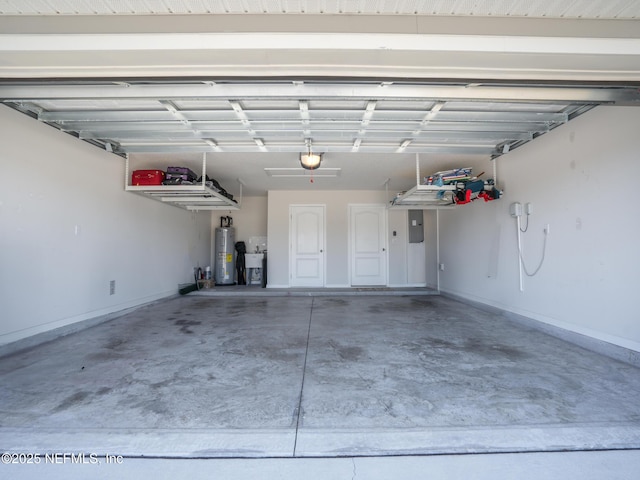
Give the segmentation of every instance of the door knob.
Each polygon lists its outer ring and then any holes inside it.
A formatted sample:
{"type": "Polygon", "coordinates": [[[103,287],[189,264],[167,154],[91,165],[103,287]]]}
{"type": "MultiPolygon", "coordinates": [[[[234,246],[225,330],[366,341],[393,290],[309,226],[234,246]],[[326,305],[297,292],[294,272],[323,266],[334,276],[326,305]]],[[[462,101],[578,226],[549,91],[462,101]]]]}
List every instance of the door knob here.
{"type": "Polygon", "coordinates": [[[384,252],[387,250],[384,248],[381,250],[384,252]]]}

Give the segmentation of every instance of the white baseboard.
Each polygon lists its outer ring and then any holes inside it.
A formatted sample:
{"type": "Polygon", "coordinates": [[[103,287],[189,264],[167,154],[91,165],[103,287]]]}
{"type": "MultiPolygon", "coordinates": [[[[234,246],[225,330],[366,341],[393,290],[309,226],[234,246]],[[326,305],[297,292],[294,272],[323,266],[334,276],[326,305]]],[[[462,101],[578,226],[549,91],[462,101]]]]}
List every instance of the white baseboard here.
{"type": "Polygon", "coordinates": [[[640,367],[640,343],[564,322],[544,316],[507,307],[490,301],[448,290],[440,290],[441,295],[494,314],[501,315],[510,320],[539,330],[561,339],[615,359],[640,367]]]}
{"type": "Polygon", "coordinates": [[[56,338],[71,334],[119,317],[147,305],[176,296],[176,292],[172,291],[141,298],[105,308],[70,317],[16,332],[1,336],[0,356],[6,355],[47,342],[56,338]]]}

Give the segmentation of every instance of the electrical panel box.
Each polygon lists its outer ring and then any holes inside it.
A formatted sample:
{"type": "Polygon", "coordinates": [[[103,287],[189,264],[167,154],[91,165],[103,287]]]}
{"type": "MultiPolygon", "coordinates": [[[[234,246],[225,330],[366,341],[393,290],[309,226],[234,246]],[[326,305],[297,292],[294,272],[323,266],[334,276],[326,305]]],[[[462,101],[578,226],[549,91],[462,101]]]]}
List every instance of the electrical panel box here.
{"type": "Polygon", "coordinates": [[[409,228],[409,243],[420,243],[424,242],[423,214],[423,210],[408,210],[409,228]]]}

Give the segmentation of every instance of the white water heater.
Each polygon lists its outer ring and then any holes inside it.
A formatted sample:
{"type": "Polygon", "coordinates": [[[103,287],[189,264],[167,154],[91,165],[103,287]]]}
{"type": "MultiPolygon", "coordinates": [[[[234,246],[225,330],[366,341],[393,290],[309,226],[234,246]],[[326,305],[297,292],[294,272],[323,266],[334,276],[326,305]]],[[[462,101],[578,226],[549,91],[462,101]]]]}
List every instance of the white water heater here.
{"type": "Polygon", "coordinates": [[[221,217],[221,226],[215,229],[215,285],[234,285],[235,263],[234,259],[235,247],[235,230],[231,225],[231,217],[221,217]]]}

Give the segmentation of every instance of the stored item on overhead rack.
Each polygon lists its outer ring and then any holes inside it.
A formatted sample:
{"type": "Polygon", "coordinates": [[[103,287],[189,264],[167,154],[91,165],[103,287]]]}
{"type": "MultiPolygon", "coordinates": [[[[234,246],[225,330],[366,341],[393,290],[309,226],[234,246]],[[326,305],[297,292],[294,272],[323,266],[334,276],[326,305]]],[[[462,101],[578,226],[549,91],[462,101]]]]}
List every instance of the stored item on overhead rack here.
{"type": "Polygon", "coordinates": [[[484,181],[480,180],[472,180],[474,181],[462,182],[458,182],[456,185],[456,191],[454,195],[454,200],[456,204],[464,204],[469,203],[472,199],[473,194],[475,199],[479,193],[484,189],[484,181]]]}
{"type": "Polygon", "coordinates": [[[467,204],[481,197],[486,202],[499,199],[502,193],[496,188],[492,179],[486,181],[475,179],[470,181],[456,183],[456,191],[454,192],[453,199],[456,205],[462,205],[467,204]]]}
{"type": "MultiPolygon", "coordinates": [[[[209,188],[231,200],[236,203],[238,202],[234,199],[232,194],[228,193],[219,183],[216,179],[210,177],[205,175],[204,179],[205,181],[205,185],[209,188]]],[[[203,178],[202,176],[197,179],[197,184],[202,184],[203,178]]]]}
{"type": "Polygon", "coordinates": [[[193,185],[194,181],[189,179],[188,175],[183,174],[167,173],[163,184],[168,185],[193,185]]]}
{"type": "Polygon", "coordinates": [[[194,182],[198,179],[198,175],[190,169],[186,167],[169,166],[166,171],[168,179],[170,175],[174,178],[180,178],[185,181],[194,182]]]}
{"type": "Polygon", "coordinates": [[[165,172],[158,170],[136,170],[132,172],[132,186],[138,186],[161,185],[165,178],[165,172]]]}
{"type": "Polygon", "coordinates": [[[424,185],[438,185],[440,180],[443,184],[449,184],[456,181],[467,180],[471,179],[472,171],[472,167],[466,167],[462,168],[457,168],[449,170],[436,172],[429,176],[424,178],[424,185]]]}
{"type": "MultiPolygon", "coordinates": [[[[205,175],[204,179],[205,183],[205,186],[217,192],[219,192],[224,191],[224,190],[219,183],[218,183],[216,179],[212,178],[211,178],[207,175],[205,175]]],[[[198,178],[197,183],[202,184],[203,180],[202,176],[198,178]]]]}
{"type": "Polygon", "coordinates": [[[486,191],[483,191],[478,194],[478,198],[483,198],[485,202],[486,202],[498,199],[501,197],[502,192],[499,190],[494,186],[490,190],[486,191]]]}

